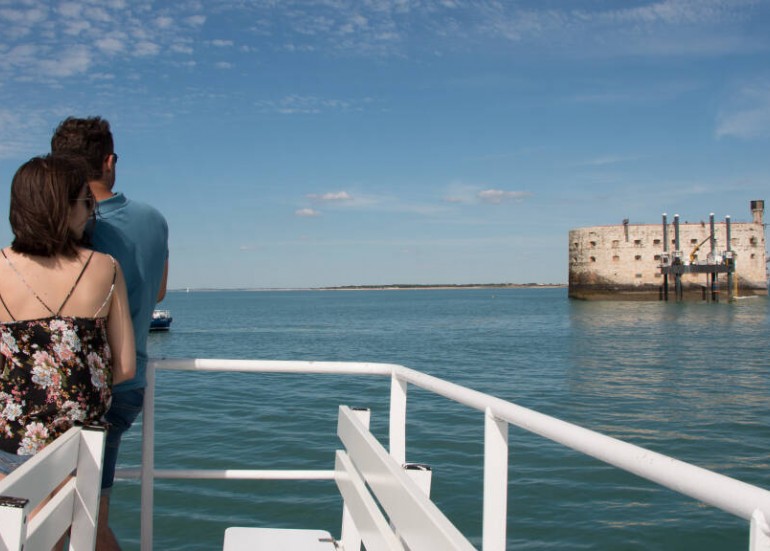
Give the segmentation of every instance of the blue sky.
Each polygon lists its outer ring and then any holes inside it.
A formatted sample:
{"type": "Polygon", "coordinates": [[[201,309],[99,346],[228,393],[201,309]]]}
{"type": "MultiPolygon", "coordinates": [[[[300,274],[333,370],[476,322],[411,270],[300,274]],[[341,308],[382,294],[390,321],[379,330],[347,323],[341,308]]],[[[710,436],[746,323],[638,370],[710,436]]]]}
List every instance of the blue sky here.
{"type": "MultiPolygon", "coordinates": [[[[620,223],[658,223],[664,211],[691,221],[730,215],[736,220],[750,220],[749,200],[770,198],[770,8],[768,0],[552,1],[371,0],[61,1],[0,0],[0,212],[7,213],[9,183],[17,167],[31,156],[47,152],[51,132],[65,116],[101,115],[111,121],[119,157],[117,190],[161,208],[170,223],[171,287],[312,287],[332,285],[410,283],[567,282],[567,232],[573,227],[620,223]]],[[[7,222],[0,223],[0,243],[12,239],[7,222]]]]}

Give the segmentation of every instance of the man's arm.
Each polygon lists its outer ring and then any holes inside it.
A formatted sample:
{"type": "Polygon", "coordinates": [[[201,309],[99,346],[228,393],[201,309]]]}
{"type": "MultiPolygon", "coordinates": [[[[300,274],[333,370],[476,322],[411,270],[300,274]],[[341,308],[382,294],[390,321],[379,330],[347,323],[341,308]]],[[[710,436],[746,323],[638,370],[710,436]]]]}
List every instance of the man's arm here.
{"type": "Polygon", "coordinates": [[[162,277],[156,303],[160,303],[165,297],[167,288],[168,268],[168,259],[166,259],[163,276],[162,277]]]}

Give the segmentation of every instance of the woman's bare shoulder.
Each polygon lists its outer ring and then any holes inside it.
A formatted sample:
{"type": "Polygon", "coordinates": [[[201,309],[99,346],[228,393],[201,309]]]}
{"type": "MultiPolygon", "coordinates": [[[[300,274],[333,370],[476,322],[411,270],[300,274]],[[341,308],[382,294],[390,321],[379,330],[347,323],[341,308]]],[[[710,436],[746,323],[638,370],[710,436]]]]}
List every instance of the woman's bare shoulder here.
{"type": "Polygon", "coordinates": [[[91,258],[89,262],[89,271],[104,278],[112,279],[114,273],[119,270],[119,263],[111,255],[95,251],[86,250],[81,252],[84,261],[90,256],[91,258]]]}

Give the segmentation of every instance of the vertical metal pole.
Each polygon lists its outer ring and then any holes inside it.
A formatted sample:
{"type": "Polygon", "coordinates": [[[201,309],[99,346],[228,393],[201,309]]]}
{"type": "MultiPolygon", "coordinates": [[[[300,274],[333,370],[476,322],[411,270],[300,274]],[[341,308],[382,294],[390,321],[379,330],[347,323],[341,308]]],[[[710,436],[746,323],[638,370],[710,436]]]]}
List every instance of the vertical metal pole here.
{"type": "Polygon", "coordinates": [[[153,551],[153,545],[154,467],[154,404],[155,382],[155,370],[154,361],[149,361],[146,370],[146,382],[142,418],[142,455],[141,478],[141,538],[140,545],[141,551],[153,551]]]}
{"type": "Polygon", "coordinates": [[[763,514],[760,510],[757,510],[752,514],[750,526],[750,534],[749,551],[770,551],[770,528],[763,514]]]}
{"type": "Polygon", "coordinates": [[[508,423],[495,417],[490,408],[486,408],[485,415],[484,487],[482,551],[506,551],[508,472],[508,423]]]}
{"type": "MultiPolygon", "coordinates": [[[[667,217],[667,213],[663,213],[662,218],[663,249],[665,255],[669,249],[668,242],[667,217]]],[[[663,278],[663,293],[664,301],[668,301],[668,282],[668,273],[664,271],[663,278]]]]}
{"type": "Polygon", "coordinates": [[[0,544],[3,550],[14,551],[22,551],[25,547],[27,535],[29,514],[32,508],[28,499],[24,498],[20,498],[0,496],[0,524],[3,528],[0,538],[0,544]]]}
{"type": "MultiPolygon", "coordinates": [[[[710,213],[709,217],[710,221],[710,253],[711,257],[710,264],[715,270],[716,266],[716,243],[715,230],[714,213],[710,213]]],[[[717,273],[716,270],[711,273],[711,299],[714,303],[718,301],[717,284],[717,273]]]]}
{"type": "MultiPolygon", "coordinates": [[[[678,263],[681,265],[680,233],[679,228],[679,215],[675,213],[674,218],[675,242],[675,251],[678,256],[678,263]]],[[[683,299],[682,294],[681,273],[677,271],[675,274],[675,292],[676,300],[679,301],[683,299]]]]}
{"type": "Polygon", "coordinates": [[[103,459],[106,433],[106,429],[102,427],[85,426],[80,430],[77,462],[76,491],[77,496],[74,501],[72,524],[70,528],[70,549],[94,549],[96,542],[97,521],[100,497],[100,483],[103,467],[103,459]]]}
{"type": "MultiPolygon", "coordinates": [[[[734,276],[733,272],[734,268],[734,260],[731,254],[727,254],[728,258],[724,260],[728,266],[727,278],[728,294],[728,301],[732,301],[734,299],[733,292],[733,280],[734,276]]],[[[726,252],[731,253],[731,218],[729,215],[725,217],[726,231],[726,252]]]]}
{"type": "Polygon", "coordinates": [[[406,426],[407,382],[398,378],[394,371],[391,377],[391,389],[389,423],[389,451],[391,456],[400,464],[406,463],[406,426]]]}

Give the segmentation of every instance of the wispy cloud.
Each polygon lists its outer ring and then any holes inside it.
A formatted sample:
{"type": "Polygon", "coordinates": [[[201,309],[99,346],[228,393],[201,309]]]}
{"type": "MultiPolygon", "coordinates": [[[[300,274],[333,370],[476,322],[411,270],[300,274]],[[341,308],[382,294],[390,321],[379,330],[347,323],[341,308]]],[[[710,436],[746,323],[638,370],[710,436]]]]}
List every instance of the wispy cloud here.
{"type": "Polygon", "coordinates": [[[730,100],[728,104],[718,116],[715,133],[718,138],[732,137],[746,140],[766,137],[770,136],[770,83],[764,82],[745,86],[736,93],[730,100]]]}
{"type": "Polygon", "coordinates": [[[486,189],[478,192],[477,196],[483,203],[494,204],[501,204],[504,202],[511,201],[520,202],[531,196],[531,192],[517,191],[509,191],[497,189],[486,189]]]}
{"type": "Polygon", "coordinates": [[[295,211],[295,216],[300,217],[317,217],[321,215],[320,211],[310,208],[303,208],[295,211]]]}
{"type": "Polygon", "coordinates": [[[576,163],[576,166],[604,166],[620,164],[635,161],[641,159],[643,156],[630,155],[632,156],[615,156],[610,155],[606,156],[598,157],[576,163]]]}
{"type": "Polygon", "coordinates": [[[532,193],[527,191],[519,191],[490,188],[483,188],[477,185],[473,185],[461,183],[453,183],[445,195],[443,200],[448,203],[459,204],[482,204],[497,205],[507,202],[521,202],[532,196],[532,193]]]}
{"type": "Polygon", "coordinates": [[[326,112],[337,112],[360,111],[364,109],[364,107],[372,102],[371,98],[357,99],[342,99],[324,98],[313,96],[293,95],[289,95],[277,100],[261,100],[256,102],[256,107],[263,112],[275,112],[280,114],[293,115],[297,115],[318,114],[326,112]]]}
{"type": "Polygon", "coordinates": [[[343,190],[344,191],[330,192],[319,194],[308,194],[307,198],[314,201],[327,202],[352,201],[353,198],[351,196],[348,192],[343,190]]]}

